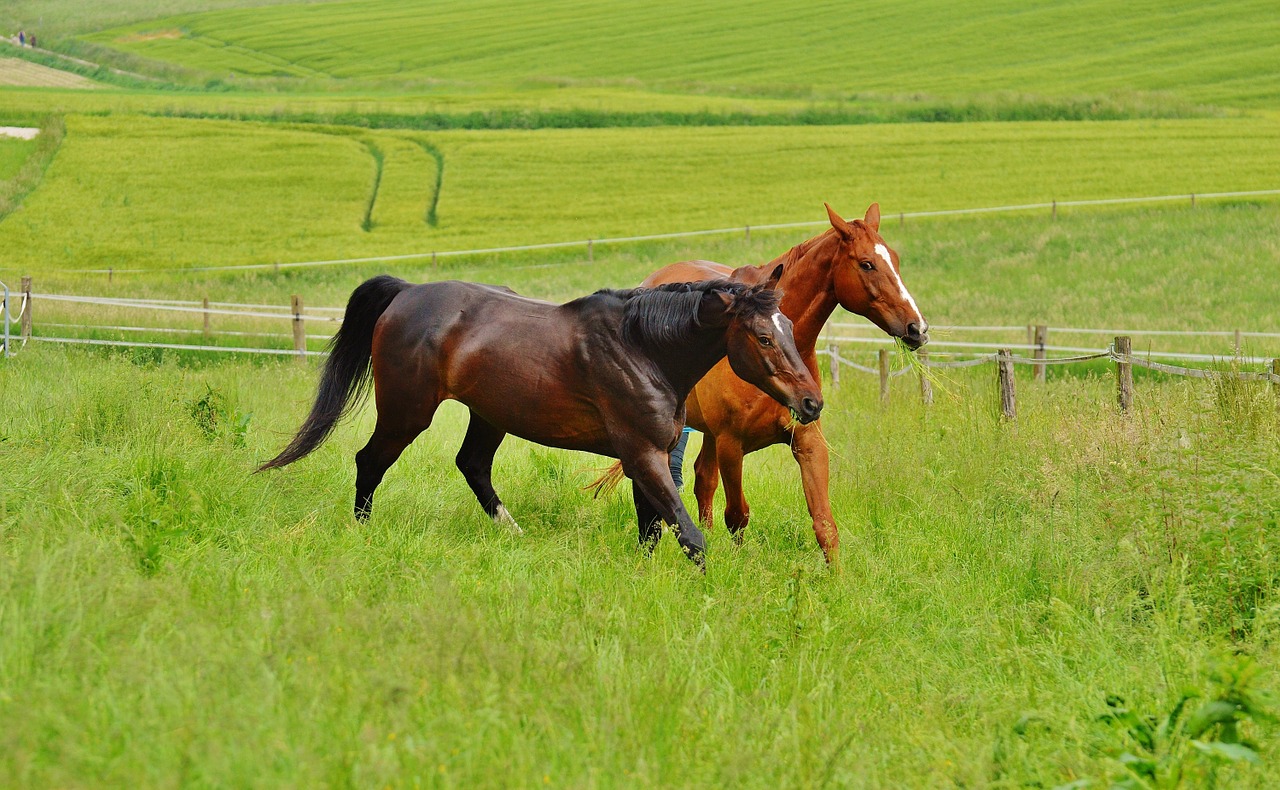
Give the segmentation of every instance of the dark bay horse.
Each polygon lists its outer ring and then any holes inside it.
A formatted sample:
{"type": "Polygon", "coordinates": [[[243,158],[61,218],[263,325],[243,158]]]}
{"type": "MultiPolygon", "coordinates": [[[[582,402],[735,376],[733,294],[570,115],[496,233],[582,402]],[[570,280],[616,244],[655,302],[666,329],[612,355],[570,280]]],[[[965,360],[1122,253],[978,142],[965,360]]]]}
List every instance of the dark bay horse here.
{"type": "MultiPolygon", "coordinates": [[[[871,204],[862,220],[846,221],[826,205],[830,228],[765,264],[734,269],[708,261],[688,261],[668,265],[646,278],[644,286],[681,282],[731,282],[758,283],[774,278],[782,292],[780,311],[794,322],[795,343],[813,377],[818,378],[816,345],[820,332],[837,305],[863,316],[913,350],[928,342],[927,324],[901,278],[899,257],[879,235],[879,204],[871,204]]],[[[749,521],[750,510],[742,489],[743,455],[776,444],[788,444],[799,466],[804,492],[816,537],[829,563],[838,560],[839,536],[829,497],[829,452],[818,422],[796,426],[789,413],[738,377],[730,367],[718,363],[694,389],[687,400],[688,424],[706,435],[695,465],[695,491],[701,524],[709,530],[713,516],[713,499],[721,478],[725,486],[725,524],[737,540],[749,521]]]]}
{"type": "Polygon", "coordinates": [[[688,392],[715,365],[724,359],[741,378],[763,389],[802,424],[816,421],[823,405],[819,385],[796,349],[790,320],[780,313],[776,280],[754,285],[725,280],[601,292],[560,305],[524,298],[505,288],[459,282],[415,284],[380,275],[357,287],[348,301],[343,324],[331,343],[313,408],[289,446],[258,470],[284,466],[312,452],[366,392],[371,369],[377,410],[376,427],[367,445],[357,453],[355,516],[367,519],[376,487],[405,448],[429,426],[440,402],[455,398],[471,409],[470,424],[455,462],[484,510],[495,521],[516,526],[491,484],[493,456],[508,432],[543,445],[591,452],[618,458],[633,487],[641,543],[651,548],[661,535],[659,519],[677,527],[679,544],[701,566],[706,540],[684,507],[668,473],[668,454],[681,434],[688,392]]]}

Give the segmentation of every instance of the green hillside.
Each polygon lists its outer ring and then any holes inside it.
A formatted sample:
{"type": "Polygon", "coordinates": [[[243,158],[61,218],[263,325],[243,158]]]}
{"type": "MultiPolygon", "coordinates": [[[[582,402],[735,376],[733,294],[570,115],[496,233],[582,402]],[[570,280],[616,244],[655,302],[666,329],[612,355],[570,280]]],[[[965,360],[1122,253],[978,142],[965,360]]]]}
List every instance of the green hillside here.
{"type": "Polygon", "coordinates": [[[448,0],[426,6],[413,0],[367,1],[225,10],[151,20],[88,35],[88,41],[147,57],[224,75],[425,79],[506,85],[527,81],[634,81],[682,92],[744,92],[777,95],[818,92],[901,94],[925,93],[951,97],[1006,92],[1065,96],[1164,91],[1192,101],[1233,106],[1272,106],[1280,96],[1280,17],[1269,2],[1115,4],[1101,0],[1033,4],[1012,0],[975,6],[924,0],[846,4],[826,1],[797,7],[760,0],[729,3],[707,0],[642,2],[620,5],[567,1],[448,0]]]}
{"type": "Polygon", "coordinates": [[[1070,124],[1037,123],[872,125],[855,127],[683,128],[414,133],[156,118],[69,116],[67,139],[39,187],[0,227],[4,270],[191,267],[403,254],[790,222],[821,221],[824,200],[851,213],[878,199],[887,214],[1061,200],[1276,188],[1280,181],[1280,125],[1268,120],[1212,120],[1070,124]],[[422,145],[433,146],[444,162],[435,225],[425,219],[436,188],[435,161],[422,145]],[[368,224],[364,222],[381,156],[384,173],[368,224]]]}

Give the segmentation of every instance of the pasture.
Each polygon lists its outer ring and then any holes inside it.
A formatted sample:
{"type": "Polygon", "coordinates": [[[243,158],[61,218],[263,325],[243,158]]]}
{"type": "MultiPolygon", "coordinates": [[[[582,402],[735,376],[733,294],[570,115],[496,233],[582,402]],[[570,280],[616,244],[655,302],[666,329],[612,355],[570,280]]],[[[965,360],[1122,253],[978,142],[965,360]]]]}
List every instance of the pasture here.
{"type": "Polygon", "coordinates": [[[1280,127],[1265,119],[1139,121],[1110,123],[876,124],[854,127],[822,127],[598,129],[424,133],[138,117],[71,115],[62,148],[38,188],[0,229],[4,273],[93,269],[173,269],[391,255],[786,222],[821,221],[823,200],[853,214],[875,196],[889,218],[900,211],[970,208],[1057,200],[1272,188],[1280,181],[1280,127]],[[437,160],[445,167],[437,193],[437,160]],[[426,221],[434,200],[436,224],[426,221]]]}
{"type": "MultiPolygon", "coordinates": [[[[1268,383],[1171,378],[1138,370],[1136,408],[1120,416],[1110,363],[1053,367],[1043,384],[1018,368],[1018,419],[1001,421],[992,367],[933,371],[934,405],[922,406],[914,374],[895,379],[883,405],[874,378],[846,369],[824,412],[842,566],[823,563],[790,452],[779,446],[749,456],[744,469],[753,518],[739,547],[716,516],[705,577],[694,573],[669,534],[651,557],[638,548],[631,497],[582,492],[607,460],[508,440],[498,454],[493,483],[527,534],[517,538],[489,522],[453,464],[467,414],[449,403],[388,474],[369,523],[352,520],[353,457],[373,428],[373,407],[361,409],[315,454],[284,470],[250,474],[285,444],[311,406],[317,363],[166,350],[70,348],[33,340],[0,368],[0,785],[1101,787],[1151,773],[1151,787],[1270,787],[1276,785],[1280,559],[1280,392],[1268,383]],[[1240,723],[1191,728],[1224,702],[1240,723]],[[1182,726],[1151,733],[1178,710],[1182,726]]],[[[1106,339],[1066,334],[1063,327],[1280,332],[1280,199],[1268,196],[898,220],[898,213],[1099,198],[1280,188],[1276,17],[1263,2],[1117,7],[1087,0],[1037,8],[907,3],[785,9],[765,3],[460,3],[171,0],[101,4],[17,0],[0,9],[0,26],[39,31],[42,46],[144,76],[75,65],[96,90],[0,85],[0,125],[42,126],[35,142],[0,141],[0,280],[34,276],[36,292],[284,305],[337,306],[369,275],[485,281],[558,302],[604,287],[628,287],[675,259],[766,262],[822,229],[824,200],[852,218],[879,201],[883,233],[938,340],[1021,341],[1021,334],[960,335],[948,326],[1049,324],[1052,342],[1101,348],[1106,339]],[[747,226],[740,233],[510,252],[289,268],[269,265],[747,226]]],[[[35,298],[35,335],[173,341],[159,329],[199,330],[201,317],[35,298]]],[[[212,328],[283,333],[284,337],[213,336],[204,343],[287,347],[286,321],[212,316],[212,328]]],[[[1233,366],[1227,337],[1135,339],[1135,351],[1199,351],[1233,366]]],[[[9,47],[29,74],[66,61],[9,47]]],[[[1245,355],[1280,357],[1280,340],[1248,339],[1245,355]]],[[[842,340],[841,354],[870,365],[872,347],[842,340]]]]}
{"type": "MultiPolygon", "coordinates": [[[[1163,713],[1184,685],[1211,693],[1207,674],[1245,656],[1269,666],[1275,661],[1275,544],[1279,423],[1272,395],[1179,382],[1146,389],[1133,420],[1118,420],[1107,377],[1067,378],[1027,392],[1017,425],[1000,425],[990,402],[990,371],[952,376],[947,396],[926,414],[910,397],[880,409],[870,383],[856,378],[831,395],[825,425],[837,458],[833,488],[845,540],[842,574],[824,569],[785,448],[752,456],[746,481],[757,507],[743,547],[713,530],[707,577],[692,574],[669,536],[650,559],[636,548],[630,503],[622,496],[595,501],[579,489],[600,460],[511,442],[500,452],[494,480],[528,534],[506,535],[485,519],[451,463],[466,419],[448,407],[387,477],[372,521],[359,527],[349,517],[353,454],[372,426],[368,412],[297,467],[265,478],[248,472],[278,449],[306,410],[314,373],[300,366],[67,353],[42,348],[1,367],[3,463],[0,648],[0,771],[15,785],[97,782],[498,785],[1010,785],[1120,776],[1114,756],[1133,745],[1097,719],[1114,693],[1142,712],[1163,713]]],[[[1266,769],[1231,766],[1218,774],[1230,787],[1266,786],[1274,775],[1274,740],[1261,740],[1266,769]]]]}
{"type": "Polygon", "coordinates": [[[624,9],[571,2],[449,2],[433,4],[428,14],[412,0],[347,2],[222,10],[145,21],[80,37],[98,45],[208,73],[316,79],[415,78],[465,83],[508,84],[531,80],[631,82],[677,92],[754,92],[766,95],[932,94],[951,97],[1008,91],[1060,97],[1121,92],[1167,92],[1196,103],[1268,107],[1280,96],[1280,28],[1266,3],[1245,1],[1207,7],[1192,3],[1119,9],[1095,0],[1031,8],[1009,2],[972,7],[928,1],[862,4],[854,14],[840,3],[809,3],[802,11],[756,0],[726,6],[711,0],[633,4],[624,9]],[[1154,23],[1163,35],[1149,35],[1154,23]]]}

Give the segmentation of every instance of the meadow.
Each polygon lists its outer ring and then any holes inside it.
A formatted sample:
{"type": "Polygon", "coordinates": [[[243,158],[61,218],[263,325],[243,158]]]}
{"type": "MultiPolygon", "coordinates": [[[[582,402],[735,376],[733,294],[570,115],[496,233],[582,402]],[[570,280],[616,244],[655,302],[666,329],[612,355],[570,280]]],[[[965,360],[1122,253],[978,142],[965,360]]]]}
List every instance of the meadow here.
{"type": "Polygon", "coordinates": [[[7,252],[0,270],[12,274],[113,268],[167,270],[205,266],[266,264],[468,249],[785,222],[822,221],[824,200],[850,215],[878,199],[884,214],[1065,200],[1273,188],[1280,180],[1280,127],[1266,119],[1171,120],[1104,123],[878,124],[854,127],[823,127],[595,129],[425,133],[139,117],[68,115],[66,139],[38,188],[0,228],[0,244],[7,252]],[[366,212],[375,193],[374,214],[366,224],[366,212]],[[436,205],[435,224],[425,215],[436,205]],[[445,169],[437,183],[437,160],[445,169]]]}
{"type": "MultiPolygon", "coordinates": [[[[368,524],[352,520],[353,458],[374,424],[366,405],[314,455],[283,471],[251,474],[286,442],[310,407],[318,362],[153,349],[77,349],[35,340],[0,365],[0,786],[418,786],[1271,787],[1277,783],[1280,625],[1280,391],[1267,383],[1174,378],[1138,371],[1136,408],[1120,416],[1110,362],[1052,368],[1044,384],[1018,368],[1018,419],[1000,420],[992,367],[933,371],[934,405],[922,405],[915,374],[893,379],[890,402],[881,405],[875,378],[846,369],[824,412],[843,561],[829,569],[817,550],[791,453],[779,446],[750,456],[744,474],[753,520],[740,547],[716,524],[703,577],[666,537],[651,557],[638,548],[630,496],[581,491],[607,460],[508,440],[498,454],[494,483],[527,534],[513,537],[486,519],[454,466],[466,410],[449,403],[387,476],[368,524]]],[[[1269,196],[900,220],[899,213],[1066,200],[1280,188],[1277,18],[1263,2],[955,6],[929,2],[783,7],[764,3],[461,3],[168,0],[106,3],[16,0],[0,8],[0,27],[39,31],[42,46],[101,65],[0,45],[26,75],[66,68],[68,88],[0,86],[0,123],[43,127],[35,143],[0,142],[0,280],[34,276],[36,292],[285,305],[297,293],[310,308],[339,305],[369,275],[496,282],[558,302],[604,287],[630,287],[669,261],[703,257],[735,265],[769,260],[824,228],[824,200],[850,218],[880,202],[883,232],[938,340],[1021,341],[1021,332],[963,336],[948,326],[1050,324],[1052,342],[1101,348],[1108,338],[1066,334],[1064,327],[1279,332],[1280,198],[1269,196]],[[275,269],[269,265],[747,226],[729,234],[577,247],[275,269]]],[[[35,335],[287,347],[288,337],[174,335],[90,328],[85,323],[199,330],[201,317],[35,299],[35,335]]],[[[1135,350],[1214,353],[1218,370],[1237,366],[1230,337],[1135,338],[1135,350]]],[[[286,322],[213,316],[212,329],[288,333],[286,322]]],[[[1280,357],[1276,338],[1249,338],[1244,354],[1280,357]]],[[[870,364],[872,347],[843,340],[840,354],[870,364]]],[[[308,321],[314,351],[334,325],[308,321]]]]}
{"type": "Polygon", "coordinates": [[[1278,24],[1266,3],[1243,1],[1207,7],[1193,3],[1117,7],[1094,0],[1030,7],[1004,1],[975,8],[926,0],[861,4],[855,13],[840,3],[808,3],[802,11],[758,0],[726,5],[713,1],[636,3],[620,9],[577,2],[440,2],[426,12],[411,0],[348,2],[222,10],[157,19],[80,36],[83,41],[208,73],[342,79],[392,76],[490,84],[527,80],[636,82],[683,92],[755,91],[776,96],[825,92],[957,95],[1011,90],[1058,96],[1128,91],[1173,93],[1193,101],[1234,106],[1271,106],[1280,95],[1278,24]],[[1149,35],[1154,24],[1164,31],[1158,38],[1149,35]]]}
{"type": "MultiPolygon", "coordinates": [[[[881,409],[869,381],[854,377],[830,394],[824,426],[837,457],[833,489],[844,541],[842,573],[829,572],[814,545],[793,465],[782,447],[751,457],[746,478],[755,506],[744,546],[735,547],[720,527],[711,533],[708,575],[696,575],[667,538],[652,558],[639,551],[626,497],[593,500],[581,489],[601,460],[510,441],[498,455],[497,486],[528,534],[516,539],[485,520],[451,463],[465,423],[463,410],[447,407],[389,475],[368,525],[350,519],[351,457],[372,426],[368,410],[312,457],[279,474],[250,476],[253,466],[276,451],[304,414],[315,373],[303,365],[39,350],[0,366],[6,408],[0,414],[0,597],[0,780],[5,784],[569,785],[1046,786],[1123,776],[1119,755],[1139,750],[1125,730],[1099,720],[1112,693],[1143,714],[1164,715],[1185,686],[1211,699],[1248,660],[1274,666],[1279,612],[1272,600],[1280,491],[1277,406],[1264,385],[1242,390],[1183,381],[1143,390],[1133,419],[1118,418],[1108,377],[1067,378],[1025,390],[1017,424],[997,420],[987,370],[947,377],[946,394],[926,413],[908,392],[881,409]]],[[[1270,724],[1245,721],[1240,735],[1258,740],[1264,766],[1224,763],[1212,769],[1224,787],[1268,787],[1277,756],[1270,724]]],[[[1216,762],[1172,738],[1159,753],[1201,779],[1216,762]]],[[[1275,675],[1261,675],[1245,696],[1275,692],[1275,675]]]]}

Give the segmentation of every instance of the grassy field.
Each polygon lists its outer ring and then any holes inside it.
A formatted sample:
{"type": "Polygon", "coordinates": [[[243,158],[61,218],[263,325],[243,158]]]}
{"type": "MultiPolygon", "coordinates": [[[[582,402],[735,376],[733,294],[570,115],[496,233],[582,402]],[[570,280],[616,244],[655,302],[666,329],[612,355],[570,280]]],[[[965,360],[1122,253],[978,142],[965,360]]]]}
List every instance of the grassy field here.
{"type": "Polygon", "coordinates": [[[1116,122],[1103,124],[924,124],[847,127],[683,128],[412,133],[152,118],[69,116],[67,139],[40,186],[0,228],[0,246],[11,251],[0,266],[6,272],[96,269],[171,269],[406,254],[821,219],[824,200],[851,214],[877,199],[886,213],[1028,203],[1040,201],[1273,188],[1280,182],[1280,126],[1268,119],[1116,122]],[[384,170],[391,192],[380,195],[373,225],[363,223],[378,166],[369,145],[385,149],[384,170]],[[424,221],[436,184],[435,160],[418,145],[425,141],[440,152],[444,164],[436,225],[424,221]]]}
{"type": "MultiPolygon", "coordinates": [[[[450,403],[387,476],[370,523],[352,521],[353,456],[373,426],[368,406],[311,457],[277,474],[249,474],[283,445],[311,405],[315,364],[148,349],[92,351],[33,341],[0,367],[0,786],[1104,787],[1135,776],[1156,787],[1275,787],[1280,681],[1280,408],[1269,384],[1138,375],[1135,411],[1119,417],[1110,363],[1054,368],[1043,385],[1019,368],[1019,419],[1000,421],[991,367],[937,372],[933,408],[920,405],[915,375],[894,379],[890,404],[879,405],[876,379],[847,369],[824,414],[843,567],[824,566],[787,448],[753,454],[744,470],[754,518],[741,547],[713,529],[706,577],[695,574],[669,537],[650,558],[637,548],[630,499],[580,491],[606,460],[508,441],[498,455],[495,483],[526,536],[495,530],[453,466],[466,411],[450,403]],[[1196,724],[1225,709],[1239,727],[1196,724]],[[1257,747],[1256,764],[1232,742],[1234,734],[1257,747]]],[[[274,0],[126,0],[114,3],[15,0],[0,8],[0,32],[35,30],[44,46],[158,80],[76,65],[99,89],[0,86],[0,124],[42,126],[37,143],[0,142],[0,280],[34,276],[36,292],[280,304],[338,305],[370,274],[493,282],[557,302],[603,287],[630,287],[664,263],[696,257],[737,264],[767,261],[823,227],[760,231],[759,224],[822,221],[824,200],[851,218],[880,201],[885,235],[938,341],[974,339],[947,326],[1050,324],[1050,342],[1100,348],[1109,338],[1065,334],[1063,327],[1280,332],[1280,199],[1268,197],[898,221],[897,213],[1078,199],[1280,188],[1280,22],[1268,4],[890,4],[646,3],[278,2],[274,0]],[[749,225],[752,232],[633,243],[559,249],[279,270],[197,271],[202,267],[378,256],[749,225]]],[[[83,329],[84,323],[199,330],[201,316],[70,305],[35,299],[35,334],[287,347],[288,338],[83,329]]],[[[1134,347],[1232,355],[1232,339],[1163,337],[1134,347]]],[[[288,333],[287,322],[213,316],[213,329],[288,333]]],[[[1280,340],[1255,338],[1244,353],[1280,357],[1280,340]]],[[[870,347],[844,340],[842,355],[870,364],[870,347]]],[[[316,350],[334,324],[308,321],[316,350]]],[[[56,58],[24,51],[23,70],[56,58]]]]}
{"type": "MultiPolygon", "coordinates": [[[[1147,208],[1061,211],[1056,221],[1046,212],[1028,216],[989,216],[885,223],[884,235],[902,257],[904,278],[934,328],[934,340],[1023,341],[1021,333],[958,334],[947,331],[948,326],[1048,324],[1054,344],[1100,348],[1111,340],[1108,336],[1063,334],[1063,327],[1280,332],[1280,316],[1275,312],[1274,262],[1279,251],[1280,205],[1270,202],[1206,204],[1147,208]]],[[[340,306],[361,279],[389,270],[412,281],[463,279],[505,284],[533,297],[563,301],[602,287],[630,287],[666,263],[697,256],[736,264],[770,260],[815,231],[795,230],[732,236],[597,247],[594,262],[584,261],[580,249],[443,260],[434,268],[429,262],[375,263],[273,272],[114,275],[35,272],[37,291],[121,297],[137,296],[284,305],[297,293],[311,306],[340,306]]],[[[42,334],[67,335],[66,328],[41,328],[42,323],[74,323],[199,329],[201,316],[39,302],[36,328],[42,334]]],[[[1158,337],[1138,340],[1140,350],[1232,354],[1233,338],[1158,337]]],[[[285,322],[214,316],[213,329],[289,333],[285,322]]],[[[1280,356],[1280,342],[1273,338],[1248,339],[1245,350],[1252,356],[1280,356]]],[[[224,337],[215,341],[227,345],[289,346],[284,336],[273,338],[224,337]]],[[[871,346],[847,345],[842,353],[870,365],[871,346]]],[[[140,340],[135,333],[96,333],[91,336],[140,340]]],[[[332,332],[330,326],[312,323],[307,331],[322,336],[332,332]]],[[[866,323],[839,310],[835,321],[866,323]]],[[[20,272],[5,277],[16,283],[20,272]]]]}
{"type": "Polygon", "coordinates": [[[421,77],[461,82],[502,83],[523,80],[617,80],[715,91],[738,90],[793,94],[822,89],[846,93],[926,93],[950,96],[1009,91],[1061,96],[1122,91],[1170,92],[1198,102],[1245,106],[1270,105],[1280,96],[1280,28],[1267,3],[1239,2],[1209,8],[1196,3],[1130,5],[1123,9],[1092,0],[1030,8],[1010,1],[973,8],[935,1],[863,4],[854,14],[839,3],[808,4],[802,12],[758,0],[728,5],[718,2],[644,2],[617,8],[578,2],[453,2],[433,4],[429,14],[411,0],[365,2],[236,9],[153,20],[83,36],[88,41],[209,72],[314,78],[421,77]]]}
{"type": "Polygon", "coordinates": [[[35,150],[35,142],[16,138],[0,137],[0,180],[7,180],[16,175],[27,158],[35,150]]]}
{"type": "MultiPolygon", "coordinates": [[[[1128,734],[1097,720],[1112,693],[1143,714],[1164,715],[1185,686],[1215,696],[1210,676],[1245,658],[1273,666],[1280,613],[1274,603],[1277,510],[1280,421],[1267,388],[1236,389],[1195,382],[1142,388],[1134,419],[1118,420],[1108,379],[1068,379],[1025,390],[1017,425],[996,421],[988,371],[951,376],[935,409],[924,414],[906,390],[888,410],[877,407],[870,380],[854,378],[831,396],[824,425],[837,459],[833,490],[844,537],[843,574],[824,570],[785,449],[754,455],[746,481],[756,507],[745,545],[736,549],[721,528],[711,533],[708,576],[696,576],[668,539],[651,560],[639,553],[625,497],[594,501],[578,489],[600,461],[510,441],[499,455],[495,481],[528,534],[518,540],[487,523],[451,463],[465,423],[461,409],[447,408],[387,477],[372,522],[359,527],[350,519],[351,458],[371,427],[368,411],[313,457],[280,474],[249,477],[254,464],[274,453],[305,412],[314,373],[294,364],[155,362],[154,355],[86,355],[43,349],[0,366],[0,475],[0,784],[24,786],[86,783],[489,786],[589,785],[1053,786],[1086,777],[1121,777],[1120,753],[1140,751],[1128,734]]],[[[1276,779],[1274,727],[1245,722],[1241,735],[1259,740],[1264,765],[1217,768],[1221,786],[1268,787],[1276,779]]],[[[1211,764],[1182,739],[1159,747],[1194,778],[1211,764]]],[[[1262,675],[1253,692],[1276,692],[1275,674],[1262,675]]]]}

